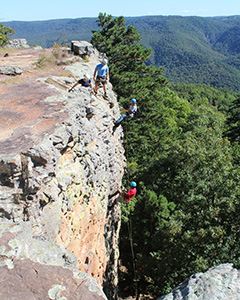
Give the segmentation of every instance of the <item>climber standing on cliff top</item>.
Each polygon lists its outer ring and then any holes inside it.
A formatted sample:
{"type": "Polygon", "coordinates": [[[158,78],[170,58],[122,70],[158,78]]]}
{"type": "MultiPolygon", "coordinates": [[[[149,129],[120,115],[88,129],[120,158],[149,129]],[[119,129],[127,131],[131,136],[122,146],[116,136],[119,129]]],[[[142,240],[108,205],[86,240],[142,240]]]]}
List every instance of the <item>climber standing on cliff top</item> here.
{"type": "Polygon", "coordinates": [[[118,190],[113,194],[108,197],[109,200],[113,197],[119,194],[119,195],[113,202],[109,207],[110,208],[111,208],[118,202],[123,202],[127,201],[128,202],[135,196],[137,192],[136,187],[137,186],[136,182],[132,181],[130,184],[130,189],[128,190],[124,190],[122,191],[118,190]]]}
{"type": "Polygon", "coordinates": [[[108,98],[107,97],[106,84],[109,79],[109,69],[107,65],[107,60],[104,58],[101,63],[97,65],[95,69],[93,78],[95,81],[95,95],[97,95],[98,85],[99,87],[100,83],[103,85],[104,95],[104,97],[108,98]]]}

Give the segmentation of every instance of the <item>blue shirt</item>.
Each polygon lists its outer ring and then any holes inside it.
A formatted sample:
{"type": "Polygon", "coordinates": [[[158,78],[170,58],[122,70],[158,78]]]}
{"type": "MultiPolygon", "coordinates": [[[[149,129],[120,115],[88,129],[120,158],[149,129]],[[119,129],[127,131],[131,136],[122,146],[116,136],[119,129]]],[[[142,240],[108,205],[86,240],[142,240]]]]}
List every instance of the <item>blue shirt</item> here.
{"type": "Polygon", "coordinates": [[[97,75],[102,77],[106,76],[105,77],[107,76],[107,72],[109,69],[107,65],[104,65],[100,63],[100,64],[97,65],[95,69],[96,71],[97,69],[97,75]]]}
{"type": "Polygon", "coordinates": [[[81,79],[77,82],[83,86],[88,87],[90,86],[91,80],[85,81],[83,80],[85,79],[81,79]]]}

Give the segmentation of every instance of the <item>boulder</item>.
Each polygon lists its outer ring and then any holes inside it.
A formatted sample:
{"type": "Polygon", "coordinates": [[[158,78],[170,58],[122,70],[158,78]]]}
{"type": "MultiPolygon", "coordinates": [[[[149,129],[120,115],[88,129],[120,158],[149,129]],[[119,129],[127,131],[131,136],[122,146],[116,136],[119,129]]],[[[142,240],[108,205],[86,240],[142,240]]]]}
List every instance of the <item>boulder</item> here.
{"type": "Polygon", "coordinates": [[[234,268],[232,264],[222,264],[218,266],[211,268],[207,272],[203,273],[198,273],[193,275],[182,283],[168,294],[157,299],[160,300],[220,300],[240,300],[240,271],[234,268]]]}
{"type": "Polygon", "coordinates": [[[0,299],[3,300],[25,299],[29,300],[34,299],[83,299],[92,299],[105,300],[107,299],[102,290],[102,289],[92,277],[84,272],[80,272],[77,266],[77,258],[70,252],[61,247],[52,241],[50,242],[42,236],[33,236],[32,227],[31,222],[24,222],[19,224],[9,221],[0,224],[0,299]]]}
{"type": "Polygon", "coordinates": [[[90,55],[96,52],[96,50],[89,42],[85,41],[71,41],[71,50],[74,54],[82,56],[85,55],[90,55]]]}
{"type": "Polygon", "coordinates": [[[27,44],[27,40],[24,38],[20,38],[18,39],[11,39],[6,47],[11,48],[24,48],[26,49],[31,47],[27,44]]]}
{"type": "Polygon", "coordinates": [[[17,75],[21,75],[23,72],[23,68],[20,66],[0,66],[0,74],[6,75],[10,75],[14,76],[17,75]]]}

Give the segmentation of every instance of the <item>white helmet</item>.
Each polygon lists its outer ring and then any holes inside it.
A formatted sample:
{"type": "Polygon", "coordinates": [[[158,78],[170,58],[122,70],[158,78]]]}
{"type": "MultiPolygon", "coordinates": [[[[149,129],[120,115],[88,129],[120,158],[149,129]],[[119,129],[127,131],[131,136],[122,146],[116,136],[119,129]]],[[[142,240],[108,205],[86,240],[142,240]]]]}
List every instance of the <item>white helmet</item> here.
{"type": "Polygon", "coordinates": [[[83,78],[84,76],[84,79],[89,80],[90,80],[90,78],[89,74],[84,74],[83,78]]]}
{"type": "Polygon", "coordinates": [[[103,64],[107,64],[107,60],[104,58],[102,61],[103,64]]]}

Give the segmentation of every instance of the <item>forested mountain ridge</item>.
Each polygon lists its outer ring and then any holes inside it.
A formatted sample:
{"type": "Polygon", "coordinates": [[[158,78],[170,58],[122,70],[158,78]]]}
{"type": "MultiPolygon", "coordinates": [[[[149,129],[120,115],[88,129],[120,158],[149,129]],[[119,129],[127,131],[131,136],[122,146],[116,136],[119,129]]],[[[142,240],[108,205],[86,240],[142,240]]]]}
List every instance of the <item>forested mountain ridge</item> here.
{"type": "Polygon", "coordinates": [[[126,27],[123,16],[112,19],[110,15],[99,14],[100,30],[95,31],[91,40],[92,45],[107,55],[111,74],[111,82],[123,108],[127,108],[132,97],[136,99],[141,111],[140,117],[124,121],[122,125],[124,132],[127,163],[123,185],[127,186],[130,180],[137,182],[137,195],[127,204],[122,204],[122,224],[120,238],[120,259],[121,263],[119,289],[120,294],[124,300],[131,295],[137,299],[144,295],[143,299],[149,299],[149,294],[154,299],[168,292],[192,274],[201,272],[223,263],[231,263],[239,269],[239,213],[240,177],[239,118],[240,99],[232,92],[196,84],[170,83],[164,77],[161,68],[146,65],[144,61],[149,61],[150,51],[139,42],[141,37],[134,26],[126,27]]]}
{"type": "MultiPolygon", "coordinates": [[[[125,18],[126,24],[135,26],[142,38],[141,42],[145,48],[151,48],[152,52],[148,63],[158,67],[162,67],[165,75],[167,79],[173,82],[178,82],[199,83],[228,89],[234,91],[239,91],[240,72],[240,41],[239,37],[240,27],[240,16],[214,17],[192,17],[170,16],[143,16],[141,17],[129,17],[125,18]]],[[[38,44],[44,47],[49,47],[55,42],[60,42],[74,40],[85,40],[90,41],[92,35],[91,31],[97,29],[96,18],[81,18],[77,19],[64,19],[43,21],[21,22],[4,22],[4,26],[9,26],[17,32],[12,38],[26,38],[30,45],[38,44]]]]}
{"type": "MultiPolygon", "coordinates": [[[[154,299],[168,292],[190,276],[223,263],[234,264],[235,268],[240,269],[239,251],[240,197],[240,155],[239,134],[240,122],[239,117],[240,97],[233,92],[199,84],[183,83],[170,83],[163,75],[163,69],[144,63],[150,61],[151,51],[141,44],[141,36],[134,26],[127,26],[123,17],[114,18],[105,14],[99,14],[98,26],[92,35],[91,43],[99,51],[107,54],[112,84],[122,108],[128,108],[131,97],[136,99],[142,114],[138,117],[124,120],[122,124],[127,164],[122,184],[127,187],[131,179],[137,183],[137,195],[129,202],[121,204],[122,222],[120,237],[120,255],[119,282],[118,291],[122,300],[131,296],[137,299],[154,299]]],[[[213,44],[226,32],[219,27],[219,34],[207,35],[206,39],[201,35],[209,54],[214,53],[213,44]]],[[[219,61],[225,57],[223,53],[218,52],[219,61]]],[[[119,126],[112,134],[121,134],[119,126]]],[[[192,39],[199,42],[198,35],[194,34],[192,39]]],[[[111,208],[114,216],[117,205],[111,208]]],[[[186,49],[191,49],[191,45],[186,42],[186,49]]],[[[193,63],[190,59],[189,70],[193,63]]],[[[236,25],[228,26],[228,30],[236,25]]],[[[197,63],[198,57],[195,53],[197,63]]]]}
{"type": "Polygon", "coordinates": [[[239,43],[236,37],[240,22],[240,17],[234,17],[210,18],[194,17],[167,16],[169,17],[144,17],[137,19],[132,17],[131,24],[135,26],[142,37],[142,41],[143,45],[152,49],[152,54],[150,58],[150,62],[157,67],[162,66],[164,74],[170,81],[177,82],[201,83],[238,91],[240,70],[239,65],[239,43]]]}

